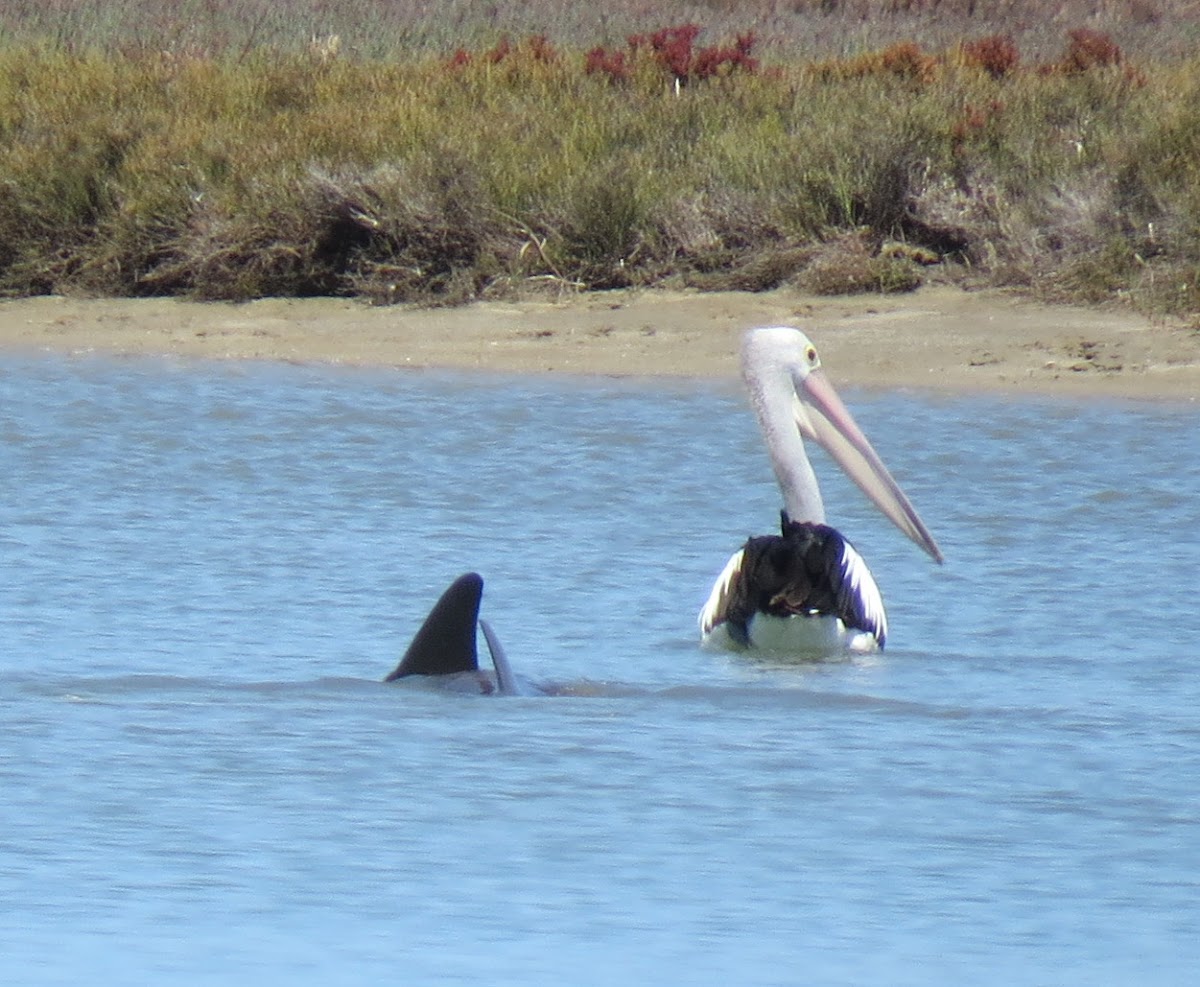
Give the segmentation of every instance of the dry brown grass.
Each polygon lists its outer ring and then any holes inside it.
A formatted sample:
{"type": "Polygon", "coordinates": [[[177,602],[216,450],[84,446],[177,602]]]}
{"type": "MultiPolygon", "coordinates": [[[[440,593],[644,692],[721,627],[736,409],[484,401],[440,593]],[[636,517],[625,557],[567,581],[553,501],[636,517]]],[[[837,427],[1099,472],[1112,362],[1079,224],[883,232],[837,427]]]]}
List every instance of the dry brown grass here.
{"type": "MultiPolygon", "coordinates": [[[[123,9],[77,4],[75,21],[51,24],[28,7],[0,61],[0,291],[13,294],[61,291],[241,298],[269,295],[360,294],[382,302],[454,303],[521,290],[595,289],[666,282],[760,290],[795,281],[821,292],[906,290],[928,276],[1021,286],[1054,297],[1130,302],[1154,310],[1191,310],[1200,290],[1200,63],[1138,59],[1118,40],[1187,12],[1178,2],[1153,15],[1115,4],[1090,17],[1088,28],[1056,28],[1074,6],[1043,10],[1038,47],[1026,48],[1030,32],[994,31],[1000,12],[1032,14],[1032,5],[907,4],[850,4],[710,5],[705,31],[680,29],[631,43],[613,26],[635,11],[615,5],[599,34],[586,34],[586,9],[542,4],[512,9],[448,4],[457,32],[433,37],[414,8],[364,1],[329,12],[312,5],[205,7],[209,19],[171,26],[170,9],[131,26],[123,9]],[[853,24],[864,28],[789,61],[786,30],[853,24]],[[365,44],[383,26],[395,28],[388,53],[365,44]],[[941,48],[935,42],[946,22],[970,27],[941,48]],[[537,15],[538,33],[503,37],[537,15]],[[1127,33],[1105,36],[1094,25],[1112,22],[1127,33]],[[903,25],[908,40],[881,36],[903,25]]],[[[666,5],[681,18],[697,11],[689,5],[666,5]]]]}
{"type": "Polygon", "coordinates": [[[928,52],[949,49],[964,38],[1009,35],[1027,60],[1043,61],[1055,56],[1066,30],[1083,28],[1108,35],[1134,61],[1189,57],[1200,38],[1200,4],[1195,0],[814,0],[666,0],[650,5],[638,0],[613,0],[599,5],[559,0],[507,3],[490,0],[343,0],[335,5],[315,0],[179,0],[175,2],[86,0],[51,5],[9,0],[0,3],[0,24],[9,43],[41,38],[77,49],[94,45],[134,52],[153,50],[189,55],[239,54],[268,46],[296,53],[307,49],[340,57],[394,57],[398,53],[483,49],[506,35],[512,40],[542,34],[554,45],[586,49],[596,45],[622,46],[628,36],[686,24],[702,25],[708,38],[727,39],[753,31],[760,54],[773,60],[844,58],[912,41],[928,52]]]}

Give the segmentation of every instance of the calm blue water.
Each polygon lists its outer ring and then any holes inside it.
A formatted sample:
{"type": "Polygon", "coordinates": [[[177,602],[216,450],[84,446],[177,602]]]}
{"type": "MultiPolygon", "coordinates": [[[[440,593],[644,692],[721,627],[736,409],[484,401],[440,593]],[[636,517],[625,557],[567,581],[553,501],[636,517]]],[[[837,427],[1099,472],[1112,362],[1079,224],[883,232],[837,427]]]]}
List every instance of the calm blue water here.
{"type": "Polygon", "coordinates": [[[881,658],[791,666],[700,653],[694,616],[729,553],[748,535],[773,528],[778,500],[754,422],[734,384],[500,377],[9,355],[0,359],[0,731],[0,965],[5,983],[304,984],[1192,984],[1200,971],[1200,409],[847,393],[847,400],[939,540],[949,562],[939,570],[896,532],[823,460],[818,463],[831,516],[867,557],[890,605],[891,647],[881,658]],[[591,696],[493,699],[380,683],[442,587],[469,567],[486,576],[484,608],[526,678],[577,685],[591,696]]]}

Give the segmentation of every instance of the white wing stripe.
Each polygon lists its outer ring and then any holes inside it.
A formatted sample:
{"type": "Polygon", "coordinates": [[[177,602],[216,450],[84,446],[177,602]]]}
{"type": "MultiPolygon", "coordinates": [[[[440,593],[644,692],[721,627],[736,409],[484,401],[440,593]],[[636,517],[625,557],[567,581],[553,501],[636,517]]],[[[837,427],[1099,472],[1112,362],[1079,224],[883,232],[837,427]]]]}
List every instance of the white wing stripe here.
{"type": "Polygon", "coordinates": [[[881,594],[865,562],[856,550],[843,538],[843,550],[841,564],[843,579],[848,582],[861,610],[866,622],[881,646],[885,643],[887,633],[887,618],[881,594]]]}
{"type": "Polygon", "coordinates": [[[739,578],[745,550],[739,550],[733,554],[716,580],[709,597],[699,615],[698,622],[703,635],[707,635],[723,620],[733,583],[739,578]]]}

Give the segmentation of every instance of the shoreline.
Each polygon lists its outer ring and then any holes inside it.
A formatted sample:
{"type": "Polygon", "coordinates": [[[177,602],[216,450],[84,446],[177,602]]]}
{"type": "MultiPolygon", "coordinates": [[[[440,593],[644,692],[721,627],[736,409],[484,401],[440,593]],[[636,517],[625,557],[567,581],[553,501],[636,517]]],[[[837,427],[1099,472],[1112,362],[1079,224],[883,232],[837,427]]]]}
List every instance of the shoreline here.
{"type": "Polygon", "coordinates": [[[50,296],[0,301],[0,350],[270,361],[389,368],[427,368],[636,377],[736,378],[740,332],[757,324],[789,324],[806,330],[820,350],[826,371],[837,385],[870,388],[1197,403],[1200,399],[1200,329],[1150,319],[1127,310],[1048,306],[1009,292],[934,286],[903,295],[809,296],[787,289],[766,293],[631,290],[438,309],[376,306],[349,299],[267,299],[244,303],[196,302],[171,299],[84,299],[50,296]]]}

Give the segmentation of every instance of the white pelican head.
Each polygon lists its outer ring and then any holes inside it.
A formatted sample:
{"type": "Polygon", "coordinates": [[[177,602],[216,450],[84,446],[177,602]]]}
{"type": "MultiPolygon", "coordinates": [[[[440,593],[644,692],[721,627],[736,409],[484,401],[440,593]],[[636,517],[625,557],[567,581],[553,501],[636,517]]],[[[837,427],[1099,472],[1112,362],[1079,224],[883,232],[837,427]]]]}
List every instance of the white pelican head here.
{"type": "Polygon", "coordinates": [[[900,486],[896,482],[824,374],[817,348],[803,332],[787,326],[750,329],[744,336],[741,355],[743,375],[763,431],[789,516],[796,521],[824,522],[824,507],[800,437],[819,443],[887,518],[935,560],[942,563],[943,555],[900,486]]]}

